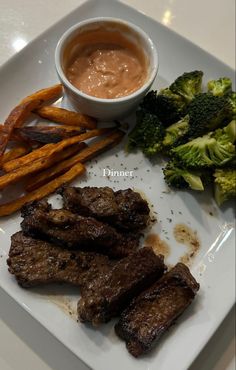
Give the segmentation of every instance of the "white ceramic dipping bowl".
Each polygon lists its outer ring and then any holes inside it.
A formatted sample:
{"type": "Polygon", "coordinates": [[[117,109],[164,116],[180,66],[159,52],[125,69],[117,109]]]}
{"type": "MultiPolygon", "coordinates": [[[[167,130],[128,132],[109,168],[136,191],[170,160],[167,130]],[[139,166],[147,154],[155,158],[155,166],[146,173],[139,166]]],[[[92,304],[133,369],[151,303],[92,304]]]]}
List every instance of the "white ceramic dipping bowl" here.
{"type": "Polygon", "coordinates": [[[109,17],[100,17],[86,20],[74,25],[65,32],[60,39],[56,47],[55,54],[55,63],[58,76],[64,87],[67,96],[74,109],[86,114],[106,121],[125,117],[134,110],[150,88],[156,76],[158,68],[158,56],[156,48],[149,36],[140,28],[132,23],[115,18],[109,17]],[[146,59],[147,71],[147,77],[142,86],[137,90],[129,95],[118,98],[107,99],[99,98],[86,94],[70,83],[66,76],[65,71],[68,64],[68,59],[71,59],[76,52],[76,47],[71,47],[71,45],[77,45],[75,41],[77,36],[88,31],[95,31],[101,27],[105,28],[108,32],[116,31],[121,32],[123,36],[143,50],[146,59]]]}

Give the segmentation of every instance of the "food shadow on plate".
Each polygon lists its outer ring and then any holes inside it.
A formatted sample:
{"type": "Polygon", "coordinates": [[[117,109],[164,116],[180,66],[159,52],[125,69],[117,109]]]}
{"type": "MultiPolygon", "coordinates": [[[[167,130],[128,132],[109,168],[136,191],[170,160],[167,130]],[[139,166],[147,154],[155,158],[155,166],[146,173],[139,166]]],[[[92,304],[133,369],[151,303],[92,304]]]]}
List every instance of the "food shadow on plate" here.
{"type": "Polygon", "coordinates": [[[194,218],[207,230],[209,229],[209,223],[206,215],[217,218],[218,220],[222,219],[226,222],[232,220],[232,216],[231,212],[233,212],[233,202],[225,204],[219,208],[215,202],[213,192],[209,186],[204,192],[199,193],[192,191],[187,190],[180,195],[185,205],[194,218]],[[204,209],[205,213],[203,211],[204,209]]]}
{"type": "Polygon", "coordinates": [[[96,327],[89,323],[83,324],[85,323],[78,323],[79,327],[90,340],[101,350],[101,348],[104,352],[110,348],[110,343],[117,343],[118,340],[119,342],[119,338],[115,335],[114,328],[116,321],[117,320],[113,319],[107,323],[101,324],[100,325],[96,327]]]}
{"type": "Polygon", "coordinates": [[[230,221],[228,220],[233,218],[229,216],[229,210],[233,210],[232,211],[234,215],[235,218],[236,214],[236,202],[233,198],[233,200],[230,200],[226,202],[221,206],[221,210],[224,215],[225,221],[230,221]]]}
{"type": "Polygon", "coordinates": [[[166,164],[168,160],[168,157],[167,157],[163,155],[156,155],[150,158],[148,158],[148,159],[152,166],[159,165],[161,168],[162,169],[166,164]]]}
{"type": "Polygon", "coordinates": [[[71,318],[75,321],[79,320],[78,319],[77,307],[78,301],[80,297],[79,287],[69,285],[61,283],[56,284],[49,284],[43,287],[35,287],[30,289],[31,293],[37,296],[42,299],[44,299],[53,304],[57,306],[58,309],[71,318]]]}
{"type": "Polygon", "coordinates": [[[80,296],[80,290],[78,286],[74,286],[64,283],[59,283],[55,284],[50,284],[42,286],[30,288],[30,292],[42,296],[62,296],[74,298],[78,300],[80,296]]]}

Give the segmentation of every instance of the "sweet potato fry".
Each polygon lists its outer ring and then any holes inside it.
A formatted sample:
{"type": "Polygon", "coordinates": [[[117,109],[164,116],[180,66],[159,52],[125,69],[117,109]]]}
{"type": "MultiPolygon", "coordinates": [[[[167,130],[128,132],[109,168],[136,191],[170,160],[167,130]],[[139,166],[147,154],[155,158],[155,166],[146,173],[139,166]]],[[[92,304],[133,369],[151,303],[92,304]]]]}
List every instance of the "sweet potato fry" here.
{"type": "Polygon", "coordinates": [[[20,167],[14,171],[13,171],[2,176],[0,176],[0,189],[2,189],[9,185],[13,184],[17,182],[27,176],[36,172],[44,169],[49,167],[57,162],[65,159],[72,155],[76,152],[84,148],[85,144],[81,142],[79,144],[75,144],[72,146],[69,147],[60,152],[54,153],[55,154],[48,157],[48,156],[38,159],[38,160],[24,166],[20,167]],[[77,146],[77,148],[74,148],[74,146],[75,145],[77,146]]]}
{"type": "Polygon", "coordinates": [[[19,127],[23,125],[25,121],[33,110],[38,107],[41,103],[41,100],[32,100],[34,101],[29,101],[22,103],[14,108],[10,113],[6,120],[5,121],[4,126],[1,133],[0,134],[0,159],[2,154],[3,154],[5,150],[10,137],[15,127],[19,127]]]}
{"type": "MultiPolygon", "coordinates": [[[[66,125],[61,125],[63,124],[58,125],[58,124],[54,122],[50,122],[42,121],[44,122],[40,122],[33,126],[34,127],[41,130],[41,129],[46,131],[49,130],[49,131],[52,129],[62,129],[65,131],[81,131],[81,133],[87,131],[85,128],[66,125]]],[[[1,124],[0,126],[0,133],[1,131],[1,124]]],[[[31,125],[30,127],[32,127],[31,125]]]]}
{"type": "Polygon", "coordinates": [[[35,150],[27,155],[18,159],[8,162],[2,166],[6,172],[13,171],[20,167],[39,159],[43,157],[48,157],[52,155],[56,152],[58,152],[69,146],[88,139],[96,136],[100,136],[107,133],[111,132],[112,128],[103,128],[99,129],[95,129],[74,137],[62,140],[62,141],[56,144],[47,144],[40,148],[35,150]]]}
{"type": "Polygon", "coordinates": [[[82,164],[78,163],[69,170],[68,172],[46,184],[39,189],[32,192],[6,204],[0,205],[0,217],[9,215],[20,209],[23,205],[27,203],[32,201],[39,200],[52,193],[64,184],[72,181],[76,177],[80,175],[85,171],[85,167],[82,164]]]}
{"type": "Polygon", "coordinates": [[[58,126],[57,124],[49,125],[45,125],[45,122],[41,122],[40,124],[36,124],[35,126],[31,126],[38,130],[41,130],[47,132],[47,131],[56,130],[73,131],[85,132],[87,130],[81,127],[70,126],[66,125],[62,125],[58,126]]]}
{"type": "Polygon", "coordinates": [[[44,106],[36,110],[36,113],[41,117],[49,120],[55,122],[60,123],[66,125],[83,127],[87,129],[95,129],[96,127],[96,121],[95,119],[77,112],[70,111],[65,109],[53,106],[44,106]]]}
{"type": "Polygon", "coordinates": [[[28,146],[22,145],[20,145],[10,150],[2,156],[2,157],[0,161],[0,169],[2,165],[3,164],[9,161],[20,157],[26,154],[30,151],[31,148],[28,146]]]}
{"type": "Polygon", "coordinates": [[[57,126],[58,125],[54,126],[50,126],[53,127],[58,128],[68,131],[81,130],[85,130],[84,128],[72,126],[67,125],[63,125],[57,126]]]}
{"type": "Polygon", "coordinates": [[[13,136],[15,134],[17,135],[24,140],[29,140],[44,144],[52,143],[56,143],[63,140],[63,139],[79,135],[80,134],[85,132],[85,128],[76,128],[75,126],[73,130],[67,130],[63,128],[54,126],[30,126],[28,127],[24,127],[17,129],[16,128],[13,132],[13,136]]]}
{"type": "Polygon", "coordinates": [[[34,100],[40,100],[43,102],[55,100],[62,96],[63,89],[61,84],[59,84],[46,88],[42,89],[24,98],[21,102],[21,103],[25,103],[34,100]]]}
{"type": "MultiPolygon", "coordinates": [[[[15,128],[13,132],[12,132],[8,142],[14,141],[17,142],[21,142],[23,141],[21,137],[15,133],[14,134],[15,128]]],[[[4,125],[1,124],[0,127],[0,136],[5,134],[4,125]]]]}
{"type": "Polygon", "coordinates": [[[122,131],[117,130],[103,139],[92,144],[83,150],[79,153],[72,157],[49,168],[36,175],[31,181],[30,183],[26,188],[27,191],[31,191],[36,189],[40,187],[48,181],[60,175],[77,163],[80,162],[84,163],[89,160],[93,158],[106,150],[116,145],[120,142],[124,135],[122,131]]]}

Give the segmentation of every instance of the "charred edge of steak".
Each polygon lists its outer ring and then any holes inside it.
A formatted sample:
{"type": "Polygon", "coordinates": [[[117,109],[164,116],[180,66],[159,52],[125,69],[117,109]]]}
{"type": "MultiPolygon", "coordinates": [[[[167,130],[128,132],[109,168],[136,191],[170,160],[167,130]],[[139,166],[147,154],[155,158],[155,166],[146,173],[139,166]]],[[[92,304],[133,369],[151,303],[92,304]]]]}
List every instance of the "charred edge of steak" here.
{"type": "Polygon", "coordinates": [[[147,201],[142,198],[140,194],[130,189],[115,191],[108,187],[87,187],[81,188],[77,187],[63,187],[59,190],[59,194],[63,196],[64,207],[75,213],[85,216],[90,216],[102,221],[106,222],[119,229],[127,231],[128,230],[142,230],[149,224],[150,218],[150,210],[147,201]]]}
{"type": "Polygon", "coordinates": [[[151,248],[145,247],[133,253],[120,261],[113,267],[109,273],[104,276],[101,275],[97,280],[94,280],[88,285],[86,290],[82,293],[82,297],[78,305],[78,311],[80,322],[91,322],[95,325],[109,321],[112,317],[117,316],[132,299],[135,296],[152,284],[155,281],[163,275],[165,268],[163,256],[157,256],[151,248]]]}
{"type": "Polygon", "coordinates": [[[128,351],[135,357],[137,357],[152,349],[162,335],[177,319],[191,303],[199,289],[199,285],[191,274],[187,266],[179,262],[174,268],[167,273],[157,282],[133,300],[130,305],[122,313],[119,321],[115,326],[116,333],[121,339],[125,340],[128,351]]]}
{"type": "Polygon", "coordinates": [[[30,237],[24,236],[22,232],[18,232],[11,236],[11,245],[7,262],[9,268],[9,272],[15,276],[19,284],[24,287],[29,287],[54,283],[66,283],[81,286],[88,284],[90,280],[95,279],[101,273],[106,273],[112,268],[113,264],[108,257],[91,252],[86,252],[63,250],[63,249],[45,241],[37,240],[30,237]]]}
{"type": "Polygon", "coordinates": [[[22,213],[25,217],[21,224],[22,229],[24,234],[33,237],[49,241],[63,247],[71,249],[91,250],[95,250],[100,253],[108,255],[113,258],[122,258],[128,255],[133,251],[137,249],[139,245],[140,234],[122,234],[110,226],[95,219],[90,217],[85,217],[74,214],[67,210],[61,209],[52,210],[50,206],[45,202],[33,202],[23,209],[22,213]]]}
{"type": "Polygon", "coordinates": [[[24,218],[33,214],[37,209],[45,212],[51,211],[52,207],[48,202],[46,199],[44,199],[40,201],[34,201],[26,203],[21,209],[21,216],[24,218]]]}

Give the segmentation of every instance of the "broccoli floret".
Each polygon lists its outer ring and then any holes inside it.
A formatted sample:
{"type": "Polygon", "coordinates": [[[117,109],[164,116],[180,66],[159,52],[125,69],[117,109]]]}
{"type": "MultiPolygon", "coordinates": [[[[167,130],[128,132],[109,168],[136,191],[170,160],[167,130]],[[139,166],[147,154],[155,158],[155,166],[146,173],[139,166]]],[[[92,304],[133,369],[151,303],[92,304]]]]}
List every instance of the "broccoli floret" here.
{"type": "Polygon", "coordinates": [[[186,137],[190,138],[194,138],[200,136],[221,126],[226,122],[228,122],[230,104],[227,97],[214,96],[210,93],[202,93],[195,97],[188,107],[187,112],[190,115],[189,130],[186,137]]]}
{"type": "Polygon", "coordinates": [[[236,169],[226,168],[222,169],[216,169],[214,173],[214,193],[215,199],[217,203],[220,207],[224,202],[228,200],[236,197],[236,169]]]}
{"type": "Polygon", "coordinates": [[[163,142],[164,147],[166,147],[170,148],[176,146],[184,135],[188,132],[189,128],[189,115],[186,115],[186,116],[177,122],[168,127],[166,130],[165,136],[163,142]]]}
{"type": "Polygon", "coordinates": [[[226,122],[229,122],[229,112],[230,106],[228,98],[222,97],[217,97],[209,93],[203,93],[194,98],[187,108],[187,115],[182,119],[178,122],[170,126],[166,130],[166,134],[165,143],[171,147],[180,145],[185,143],[210,131],[215,129],[220,126],[226,122]],[[186,116],[188,119],[187,121],[186,116]]]}
{"type": "Polygon", "coordinates": [[[236,120],[232,120],[229,124],[222,129],[219,129],[215,130],[213,134],[214,138],[218,140],[219,138],[222,142],[225,138],[225,140],[229,141],[234,144],[236,140],[236,120]]]}
{"type": "Polygon", "coordinates": [[[227,98],[229,105],[229,120],[232,119],[236,119],[236,91],[235,93],[234,91],[230,93],[227,98]]]}
{"type": "Polygon", "coordinates": [[[142,110],[146,110],[148,112],[156,115],[156,105],[157,91],[151,90],[153,91],[149,91],[146,96],[145,96],[140,104],[141,111],[142,110]]]}
{"type": "Polygon", "coordinates": [[[217,166],[218,167],[222,166],[235,158],[235,147],[232,142],[235,142],[235,135],[234,137],[236,121],[232,121],[229,125],[222,129],[219,129],[215,131],[198,138],[172,149],[171,152],[181,163],[184,166],[192,168],[200,168],[217,166]]]}
{"type": "Polygon", "coordinates": [[[129,138],[127,147],[128,151],[132,151],[133,149],[140,148],[146,156],[150,156],[154,155],[162,149],[162,143],[164,135],[164,129],[163,125],[160,121],[156,115],[148,113],[145,110],[139,109],[136,114],[137,118],[137,123],[136,125],[129,135],[128,140],[129,138]]]}
{"type": "Polygon", "coordinates": [[[175,161],[169,161],[166,166],[163,170],[165,180],[168,185],[168,186],[180,189],[190,189],[199,191],[203,191],[204,190],[204,186],[201,177],[200,173],[182,167],[175,161]]]}
{"type": "Polygon", "coordinates": [[[209,92],[216,96],[222,96],[232,91],[232,83],[230,79],[226,77],[222,77],[224,78],[220,78],[217,80],[213,80],[209,81],[207,85],[208,89],[209,92]]]}
{"type": "Polygon", "coordinates": [[[180,96],[175,94],[167,88],[161,90],[157,95],[157,91],[152,91],[147,94],[140,105],[140,107],[144,109],[153,114],[157,115],[161,122],[166,125],[170,125],[180,119],[184,114],[186,107],[184,100],[180,96]]]}
{"type": "Polygon", "coordinates": [[[187,103],[191,102],[194,97],[201,92],[202,88],[202,82],[203,72],[201,71],[191,71],[193,72],[189,72],[185,73],[177,78],[169,87],[172,92],[181,96],[182,96],[187,103]]]}

